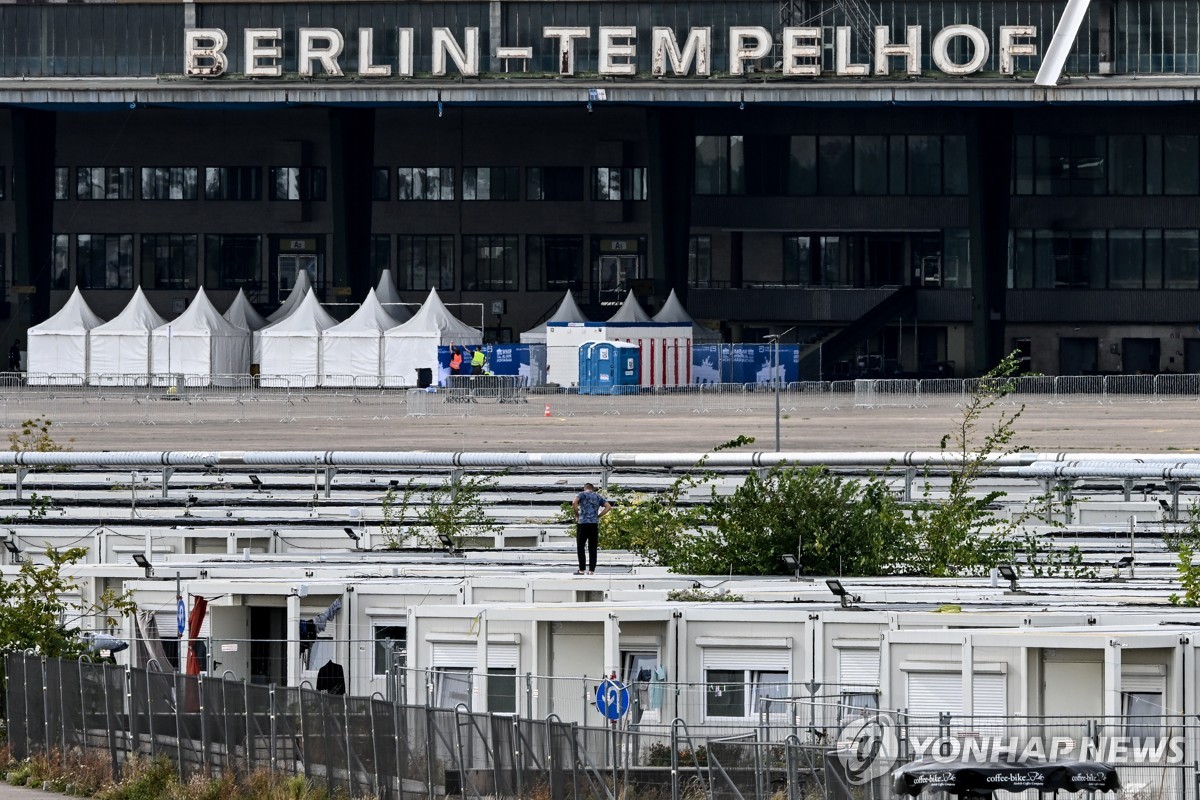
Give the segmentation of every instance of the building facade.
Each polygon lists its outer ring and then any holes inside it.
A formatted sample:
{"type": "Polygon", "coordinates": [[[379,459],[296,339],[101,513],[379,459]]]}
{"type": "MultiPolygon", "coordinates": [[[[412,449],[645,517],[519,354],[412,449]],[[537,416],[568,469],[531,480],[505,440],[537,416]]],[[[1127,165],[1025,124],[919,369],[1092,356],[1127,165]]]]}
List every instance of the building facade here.
{"type": "Polygon", "coordinates": [[[974,375],[1015,349],[1030,370],[1050,374],[1200,372],[1200,149],[1196,31],[1200,2],[1091,2],[1056,87],[1032,81],[1063,14],[1062,2],[690,2],[653,4],[454,2],[0,4],[0,153],[7,154],[0,179],[0,252],[6,275],[7,342],[52,313],[77,285],[102,318],[116,314],[139,284],[163,315],[177,314],[201,284],[221,303],[242,289],[265,310],[275,307],[304,269],[331,310],[343,318],[387,269],[409,301],[435,288],[474,325],[482,303],[487,339],[505,341],[546,318],[570,289],[591,318],[603,320],[631,289],[653,311],[676,289],[695,318],[722,329],[727,341],[758,341],[775,333],[802,344],[802,376],[974,375]]]}

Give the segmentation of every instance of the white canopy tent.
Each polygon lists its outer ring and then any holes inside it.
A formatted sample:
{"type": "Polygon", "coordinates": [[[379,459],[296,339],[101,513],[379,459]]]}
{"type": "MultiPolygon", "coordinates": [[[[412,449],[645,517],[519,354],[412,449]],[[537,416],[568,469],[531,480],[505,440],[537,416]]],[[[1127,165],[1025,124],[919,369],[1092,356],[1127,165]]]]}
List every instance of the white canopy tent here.
{"type": "Polygon", "coordinates": [[[88,371],[88,342],[90,330],[102,324],[103,320],[91,310],[77,287],[62,308],[52,317],[28,330],[27,355],[27,383],[35,385],[81,385],[88,371]]]}
{"type": "Polygon", "coordinates": [[[229,322],[248,331],[256,331],[266,326],[267,322],[250,303],[243,290],[239,289],[237,296],[223,316],[229,322]]]}
{"type": "Polygon", "coordinates": [[[175,376],[181,376],[186,386],[236,385],[241,377],[249,373],[251,332],[228,321],[215,309],[202,286],[186,311],[177,318],[154,330],[151,336],[151,361],[156,377],[173,381],[175,376]]]}
{"type": "Polygon", "coordinates": [[[323,331],[336,325],[337,321],[320,306],[314,291],[310,289],[296,309],[289,315],[255,333],[260,361],[260,381],[265,386],[316,386],[320,375],[320,338],[323,331]]]}
{"type": "MultiPolygon", "coordinates": [[[[430,368],[433,381],[440,384],[442,378],[438,361],[438,347],[454,345],[472,347],[482,345],[482,336],[480,331],[462,322],[450,313],[438,295],[436,289],[431,289],[427,300],[409,321],[384,333],[383,352],[383,377],[385,386],[413,386],[417,384],[418,369],[430,368]]],[[[463,361],[470,361],[467,355],[463,361]]]]}
{"type": "Polygon", "coordinates": [[[151,355],[151,332],[167,322],[153,308],[139,286],[129,302],[119,315],[90,331],[88,368],[89,382],[98,385],[145,385],[152,370],[151,355]]]}
{"type": "Polygon", "coordinates": [[[626,299],[618,310],[608,321],[614,323],[644,323],[652,321],[650,317],[642,307],[634,295],[631,289],[626,299]]]}
{"type": "Polygon", "coordinates": [[[375,387],[380,385],[382,372],[383,333],[399,324],[379,302],[375,290],[370,290],[364,302],[352,316],[322,333],[320,342],[321,354],[321,386],[360,386],[375,387]]]}
{"type": "Polygon", "coordinates": [[[693,329],[692,341],[696,344],[716,344],[722,341],[720,333],[700,325],[695,322],[679,300],[673,289],[661,310],[653,318],[653,322],[666,323],[680,323],[691,324],[693,329]]]}
{"type": "Polygon", "coordinates": [[[405,306],[395,286],[394,280],[390,269],[386,269],[382,274],[375,293],[377,299],[387,313],[399,323],[404,322],[412,318],[412,312],[405,306]]]}
{"type": "Polygon", "coordinates": [[[520,342],[526,344],[546,344],[547,323],[553,322],[558,323],[585,323],[590,321],[579,308],[571,292],[567,291],[560,305],[546,321],[520,334],[520,342]]]}
{"type": "Polygon", "coordinates": [[[276,311],[267,316],[267,323],[274,323],[285,319],[297,309],[304,300],[312,287],[311,281],[307,270],[298,270],[296,282],[288,296],[276,311]]]}

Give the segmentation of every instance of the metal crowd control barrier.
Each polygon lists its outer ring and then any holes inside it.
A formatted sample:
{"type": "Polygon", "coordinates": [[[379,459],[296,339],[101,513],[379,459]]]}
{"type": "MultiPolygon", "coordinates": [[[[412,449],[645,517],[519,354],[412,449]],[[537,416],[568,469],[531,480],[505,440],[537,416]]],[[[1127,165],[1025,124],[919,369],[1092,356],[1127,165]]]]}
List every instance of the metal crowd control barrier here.
{"type": "MultiPolygon", "coordinates": [[[[981,388],[979,379],[890,379],[774,384],[696,384],[684,386],[630,387],[629,391],[610,395],[580,395],[575,389],[530,385],[520,376],[451,376],[448,386],[425,389],[381,385],[377,379],[348,375],[193,376],[189,375],[29,375],[0,373],[0,426],[11,428],[40,414],[60,425],[189,424],[222,421],[260,425],[280,423],[388,419],[403,416],[541,416],[548,405],[552,416],[706,415],[733,416],[774,414],[777,391],[780,411],[786,413],[905,407],[959,407],[981,388]]],[[[1200,375],[1065,376],[1033,376],[1010,379],[1005,404],[1093,404],[1192,401],[1200,399],[1200,375]]]]}

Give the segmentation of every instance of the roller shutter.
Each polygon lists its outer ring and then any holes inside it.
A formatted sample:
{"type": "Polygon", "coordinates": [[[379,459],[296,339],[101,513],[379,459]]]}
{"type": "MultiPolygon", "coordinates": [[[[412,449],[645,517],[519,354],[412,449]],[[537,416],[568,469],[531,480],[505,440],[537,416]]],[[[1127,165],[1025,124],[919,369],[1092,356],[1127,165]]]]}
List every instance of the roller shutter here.
{"type": "Polygon", "coordinates": [[[839,649],[838,654],[838,681],[841,686],[879,687],[880,654],[878,649],[856,649],[839,649]]]}
{"type": "MultiPolygon", "coordinates": [[[[446,642],[433,642],[432,647],[432,667],[446,667],[475,668],[478,651],[477,645],[472,643],[446,642]]],[[[519,647],[515,644],[489,644],[488,649],[488,667],[517,669],[519,647]]]]}
{"type": "Polygon", "coordinates": [[[976,673],[973,677],[973,715],[977,717],[998,717],[1007,715],[1006,690],[1006,676],[1002,674],[986,674],[976,673]]]}
{"type": "Polygon", "coordinates": [[[910,715],[932,717],[944,713],[955,715],[961,715],[962,680],[961,674],[952,672],[910,672],[907,676],[906,704],[910,715]]]}
{"type": "Polygon", "coordinates": [[[703,649],[703,669],[726,669],[785,672],[790,671],[791,661],[791,650],[784,648],[760,649],[748,649],[717,647],[708,647],[703,649]]]}

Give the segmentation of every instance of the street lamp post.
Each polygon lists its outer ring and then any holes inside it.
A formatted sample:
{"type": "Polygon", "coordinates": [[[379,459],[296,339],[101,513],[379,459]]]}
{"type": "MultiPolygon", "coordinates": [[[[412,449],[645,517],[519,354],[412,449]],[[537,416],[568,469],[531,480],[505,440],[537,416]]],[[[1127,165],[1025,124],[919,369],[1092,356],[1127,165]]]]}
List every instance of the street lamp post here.
{"type": "Polygon", "coordinates": [[[780,339],[795,330],[795,326],[779,334],[770,334],[765,337],[773,343],[773,365],[772,377],[774,385],[775,413],[775,452],[781,452],[781,415],[779,386],[780,382],[779,369],[779,349],[780,339]]]}

